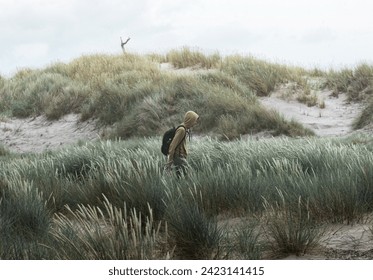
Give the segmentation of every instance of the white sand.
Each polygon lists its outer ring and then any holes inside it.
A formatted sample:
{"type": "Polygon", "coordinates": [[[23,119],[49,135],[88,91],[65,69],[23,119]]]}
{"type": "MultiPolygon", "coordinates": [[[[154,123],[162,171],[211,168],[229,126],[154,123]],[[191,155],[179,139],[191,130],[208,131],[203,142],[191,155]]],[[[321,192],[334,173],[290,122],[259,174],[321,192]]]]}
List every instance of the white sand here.
{"type": "Polygon", "coordinates": [[[100,131],[97,129],[94,121],[79,122],[79,116],[74,114],[69,114],[56,121],[48,121],[45,117],[41,116],[34,118],[19,119],[13,118],[0,121],[0,142],[11,151],[21,153],[36,152],[36,153],[59,148],[65,145],[74,144],[80,141],[90,141],[99,138],[100,131]]]}
{"type": "Polygon", "coordinates": [[[316,106],[311,107],[294,100],[287,101],[279,97],[279,94],[274,93],[269,97],[260,98],[261,103],[265,106],[273,109],[277,111],[289,120],[293,119],[301,123],[306,127],[311,129],[319,136],[342,136],[351,132],[353,122],[359,115],[363,108],[361,104],[348,102],[346,94],[340,94],[339,97],[332,97],[330,91],[324,91],[319,93],[318,94],[319,100],[324,100],[325,108],[323,109],[316,106]]]}

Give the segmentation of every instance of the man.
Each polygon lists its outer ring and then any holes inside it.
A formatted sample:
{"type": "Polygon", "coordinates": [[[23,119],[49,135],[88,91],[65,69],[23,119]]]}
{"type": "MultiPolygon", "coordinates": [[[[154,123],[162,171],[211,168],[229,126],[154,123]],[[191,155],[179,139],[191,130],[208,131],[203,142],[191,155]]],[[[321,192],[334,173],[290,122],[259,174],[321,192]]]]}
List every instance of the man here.
{"type": "Polygon", "coordinates": [[[175,133],[175,135],[170,145],[168,159],[166,168],[170,171],[173,165],[176,171],[176,175],[180,178],[182,174],[185,176],[187,167],[187,153],[188,155],[186,144],[186,137],[188,133],[189,135],[189,130],[198,123],[199,118],[198,114],[193,111],[189,111],[185,114],[184,121],[178,128],[175,133]]]}

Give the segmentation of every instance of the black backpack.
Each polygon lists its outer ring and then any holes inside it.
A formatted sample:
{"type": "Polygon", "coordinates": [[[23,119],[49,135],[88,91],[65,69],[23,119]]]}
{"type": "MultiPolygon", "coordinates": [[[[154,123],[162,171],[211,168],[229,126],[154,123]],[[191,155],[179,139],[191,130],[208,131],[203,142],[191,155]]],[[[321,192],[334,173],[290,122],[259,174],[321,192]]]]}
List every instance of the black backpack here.
{"type": "MultiPolygon", "coordinates": [[[[177,129],[181,127],[184,127],[185,130],[185,126],[181,125],[175,128],[176,127],[174,127],[168,130],[164,133],[162,141],[161,152],[166,156],[167,156],[169,152],[169,148],[172,141],[175,135],[177,129]]],[[[179,146],[186,136],[186,134],[183,139],[183,140],[178,144],[179,146]]]]}

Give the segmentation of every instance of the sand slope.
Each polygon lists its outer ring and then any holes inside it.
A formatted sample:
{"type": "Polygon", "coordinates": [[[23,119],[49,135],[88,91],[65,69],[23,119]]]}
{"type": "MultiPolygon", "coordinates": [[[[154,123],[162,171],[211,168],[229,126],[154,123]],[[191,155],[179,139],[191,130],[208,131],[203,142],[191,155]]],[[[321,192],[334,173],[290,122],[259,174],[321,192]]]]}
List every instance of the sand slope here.
{"type": "MultiPolygon", "coordinates": [[[[0,143],[12,151],[21,153],[28,152],[41,152],[58,148],[64,145],[73,144],[80,140],[87,141],[99,139],[102,131],[97,128],[95,121],[91,120],[83,122],[79,122],[79,116],[75,114],[69,114],[56,121],[49,121],[43,116],[21,119],[12,118],[6,119],[0,119],[0,143]]],[[[337,97],[332,97],[328,91],[319,92],[319,98],[325,101],[325,108],[311,107],[293,100],[286,100],[280,97],[280,94],[275,92],[269,97],[261,97],[260,102],[266,107],[277,111],[289,120],[293,119],[301,123],[305,126],[315,131],[316,135],[321,136],[342,136],[352,132],[352,124],[364,107],[359,103],[353,103],[347,102],[347,96],[342,94],[337,97]]]]}
{"type": "Polygon", "coordinates": [[[273,109],[277,111],[287,119],[293,119],[301,123],[306,127],[311,129],[319,136],[342,136],[351,132],[353,122],[361,112],[363,108],[361,104],[348,102],[346,94],[341,94],[337,97],[333,97],[329,91],[323,91],[318,94],[318,98],[324,101],[325,105],[323,109],[316,106],[310,107],[295,100],[285,100],[275,93],[268,97],[264,97],[260,98],[261,103],[265,106],[273,109]]]}
{"type": "Polygon", "coordinates": [[[0,142],[12,152],[24,153],[33,152],[39,153],[47,150],[51,150],[59,148],[65,145],[74,144],[81,140],[86,141],[94,140],[99,138],[100,132],[97,128],[94,121],[79,122],[79,116],[75,114],[69,114],[56,121],[48,121],[45,117],[41,116],[33,118],[19,119],[13,118],[0,121],[0,142]]]}

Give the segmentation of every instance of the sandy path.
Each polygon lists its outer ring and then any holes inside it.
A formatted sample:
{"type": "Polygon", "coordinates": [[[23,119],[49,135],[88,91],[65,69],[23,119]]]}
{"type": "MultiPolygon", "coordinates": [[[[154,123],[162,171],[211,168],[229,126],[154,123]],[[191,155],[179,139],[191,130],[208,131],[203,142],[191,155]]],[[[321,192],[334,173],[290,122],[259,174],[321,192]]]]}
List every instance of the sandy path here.
{"type": "Polygon", "coordinates": [[[0,143],[13,152],[25,153],[30,152],[42,152],[48,150],[56,149],[65,145],[74,144],[81,140],[86,141],[94,140],[99,138],[99,131],[96,127],[94,121],[79,122],[79,116],[74,114],[69,114],[56,121],[48,121],[45,117],[41,116],[35,118],[17,119],[14,118],[0,121],[0,143]]]}
{"type": "Polygon", "coordinates": [[[342,136],[352,132],[352,123],[358,116],[363,108],[361,104],[348,102],[346,94],[340,94],[339,97],[332,97],[328,91],[318,93],[319,100],[324,100],[325,104],[325,108],[323,109],[315,106],[311,107],[294,100],[287,101],[281,98],[275,93],[270,97],[266,97],[260,98],[261,103],[265,106],[276,110],[287,119],[293,119],[301,123],[306,127],[311,129],[319,136],[342,136]]]}

